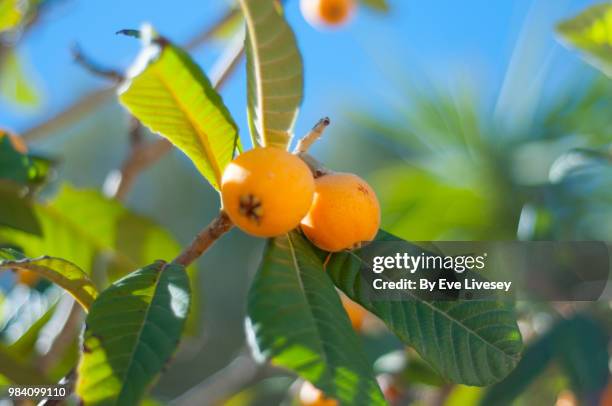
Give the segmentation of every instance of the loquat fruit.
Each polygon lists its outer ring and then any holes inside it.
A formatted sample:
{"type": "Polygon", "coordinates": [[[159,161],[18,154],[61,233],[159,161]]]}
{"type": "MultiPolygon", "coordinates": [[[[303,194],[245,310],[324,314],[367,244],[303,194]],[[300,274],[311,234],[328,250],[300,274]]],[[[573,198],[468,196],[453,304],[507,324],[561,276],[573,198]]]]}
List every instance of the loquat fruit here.
{"type": "Polygon", "coordinates": [[[372,240],[377,233],[380,225],[380,206],[374,191],[364,180],[354,174],[346,173],[332,173],[320,177],[315,180],[315,195],[308,214],[301,220],[301,227],[304,233],[313,244],[326,251],[335,252],[356,247],[362,242],[372,240]]]}
{"type": "Polygon", "coordinates": [[[326,397],[323,392],[306,380],[300,387],[299,396],[300,406],[338,406],[338,402],[331,398],[326,397]]]}
{"type": "Polygon", "coordinates": [[[8,137],[8,139],[14,149],[18,152],[22,154],[27,154],[28,150],[26,143],[24,142],[22,138],[8,132],[6,132],[2,130],[0,130],[0,141],[4,136],[8,137]]]}
{"type": "Polygon", "coordinates": [[[297,227],[311,205],[314,193],[314,179],[308,166],[297,156],[277,147],[264,147],[252,149],[240,155],[227,166],[222,177],[221,188],[223,207],[234,224],[247,233],[261,237],[271,237],[284,234],[297,227]]]}
{"type": "Polygon", "coordinates": [[[346,312],[349,317],[353,329],[357,331],[361,331],[364,321],[367,316],[367,311],[361,306],[344,295],[341,295],[342,304],[346,312]]]}
{"type": "Polygon", "coordinates": [[[346,23],[354,11],[355,7],[355,0],[300,0],[300,7],[304,17],[312,26],[337,26],[346,23]]]}

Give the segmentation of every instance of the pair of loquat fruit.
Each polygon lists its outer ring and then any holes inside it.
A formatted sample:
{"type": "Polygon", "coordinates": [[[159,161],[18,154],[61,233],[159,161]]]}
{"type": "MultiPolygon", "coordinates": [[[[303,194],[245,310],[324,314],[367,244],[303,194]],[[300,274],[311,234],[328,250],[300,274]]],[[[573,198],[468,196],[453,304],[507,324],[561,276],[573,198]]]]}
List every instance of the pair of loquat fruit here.
{"type": "Polygon", "coordinates": [[[221,192],[224,209],[234,224],[247,233],[260,237],[272,237],[284,234],[300,226],[307,238],[315,245],[325,251],[334,252],[353,248],[362,242],[372,240],[377,233],[380,223],[380,207],[374,191],[364,180],[353,174],[347,173],[328,173],[316,178],[308,166],[300,157],[280,148],[270,146],[252,149],[240,155],[228,165],[222,177],[221,192]]]}

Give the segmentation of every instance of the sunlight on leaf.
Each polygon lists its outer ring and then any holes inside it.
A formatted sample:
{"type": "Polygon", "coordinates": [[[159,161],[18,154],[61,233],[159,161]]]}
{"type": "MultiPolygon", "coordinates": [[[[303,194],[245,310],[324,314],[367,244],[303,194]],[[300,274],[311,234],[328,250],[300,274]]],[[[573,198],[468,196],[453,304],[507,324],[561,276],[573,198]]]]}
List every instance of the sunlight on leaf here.
{"type": "Polygon", "coordinates": [[[563,21],[557,26],[557,30],[563,40],[584,52],[587,61],[600,69],[609,76],[612,76],[612,3],[608,2],[592,6],[573,18],[563,21]]]}
{"type": "Polygon", "coordinates": [[[215,188],[219,190],[221,177],[225,167],[231,160],[238,141],[238,130],[230,113],[204,73],[185,51],[166,41],[160,39],[149,33],[143,41],[143,50],[131,69],[128,80],[119,90],[119,100],[128,110],[146,126],[169,140],[189,157],[200,172],[215,188]]]}
{"type": "Polygon", "coordinates": [[[12,255],[11,251],[0,248],[1,257],[5,259],[0,260],[0,270],[26,271],[35,273],[47,279],[61,287],[73,296],[87,312],[97,295],[97,291],[90,279],[79,267],[68,261],[58,258],[48,257],[30,258],[23,258],[19,255],[13,255],[13,259],[8,259],[12,255]]]}
{"type": "Polygon", "coordinates": [[[190,292],[187,274],[182,266],[157,262],[134,272],[117,281],[102,293],[94,303],[87,318],[83,342],[83,354],[79,363],[76,391],[87,405],[137,405],[148,388],[167,363],[177,348],[187,316],[190,302],[190,292]]]}
{"type": "MultiPolygon", "coordinates": [[[[377,316],[406,344],[414,348],[440,375],[453,382],[476,386],[485,386],[499,381],[509,374],[518,362],[522,348],[522,341],[514,310],[513,303],[506,301],[483,300],[473,301],[459,300],[455,301],[433,301],[414,296],[414,300],[373,300],[372,286],[361,276],[360,270],[362,266],[368,266],[366,247],[356,251],[337,253],[331,257],[326,268],[328,274],[337,286],[349,297],[377,316]]],[[[378,241],[403,241],[382,230],[377,237],[378,241]]],[[[418,252],[412,244],[406,243],[404,252],[418,252]]]]}
{"type": "Polygon", "coordinates": [[[268,360],[275,365],[292,370],[343,404],[358,405],[382,405],[386,404],[378,387],[370,364],[343,308],[339,297],[327,275],[323,272],[322,263],[302,237],[295,232],[269,241],[262,263],[249,293],[248,312],[249,340],[258,358],[268,360]]]}
{"type": "Polygon", "coordinates": [[[17,27],[21,21],[23,17],[24,11],[22,5],[22,1],[18,0],[2,0],[0,3],[0,32],[11,30],[17,27]]]}
{"type": "Polygon", "coordinates": [[[23,62],[19,56],[13,51],[9,51],[3,58],[0,68],[0,94],[9,101],[21,106],[32,107],[37,107],[41,101],[41,97],[39,91],[34,85],[35,82],[32,77],[28,74],[23,62]]]}
{"type": "Polygon", "coordinates": [[[274,0],[240,0],[247,27],[247,32],[245,48],[247,53],[247,81],[248,113],[251,136],[255,145],[287,147],[291,140],[293,128],[303,96],[303,71],[302,60],[297,45],[295,35],[283,17],[280,3],[274,0]]]}

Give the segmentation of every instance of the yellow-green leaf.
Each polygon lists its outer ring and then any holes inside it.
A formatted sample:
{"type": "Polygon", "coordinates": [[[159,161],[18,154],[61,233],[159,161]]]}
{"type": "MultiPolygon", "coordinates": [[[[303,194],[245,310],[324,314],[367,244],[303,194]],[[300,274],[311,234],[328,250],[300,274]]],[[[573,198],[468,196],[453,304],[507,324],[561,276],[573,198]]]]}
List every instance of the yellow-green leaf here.
{"type": "Polygon", "coordinates": [[[247,53],[247,83],[248,113],[251,136],[255,143],[265,146],[279,146],[285,148],[290,143],[294,124],[303,96],[303,71],[302,60],[297,45],[295,35],[283,17],[280,2],[276,0],[239,0],[246,21],[247,31],[245,48],[247,53]]]}
{"type": "Polygon", "coordinates": [[[120,90],[120,102],[147,127],[166,138],[181,150],[190,158],[201,173],[215,188],[219,189],[221,176],[225,167],[231,160],[238,141],[238,130],[234,121],[219,95],[201,69],[190,57],[187,53],[165,40],[152,38],[144,39],[143,50],[134,65],[129,79],[120,90]]]}
{"type": "Polygon", "coordinates": [[[562,22],[557,26],[557,30],[565,42],[572,46],[577,48],[584,52],[584,56],[587,61],[600,69],[609,76],[612,76],[612,2],[601,3],[588,8],[578,15],[562,22]]]}
{"type": "Polygon", "coordinates": [[[18,0],[0,0],[0,32],[11,30],[15,28],[21,22],[23,15],[24,10],[21,6],[22,1],[18,0]]]}
{"type": "Polygon", "coordinates": [[[0,270],[8,270],[34,272],[56,284],[72,295],[83,307],[87,312],[97,295],[97,290],[87,275],[76,265],[66,260],[45,256],[37,258],[22,258],[13,251],[5,249],[0,249],[0,270]]]}
{"type": "Polygon", "coordinates": [[[23,59],[13,51],[8,51],[3,58],[0,68],[0,94],[9,101],[22,106],[35,107],[39,105],[41,101],[41,96],[39,91],[34,85],[33,79],[24,65],[23,59]]]}

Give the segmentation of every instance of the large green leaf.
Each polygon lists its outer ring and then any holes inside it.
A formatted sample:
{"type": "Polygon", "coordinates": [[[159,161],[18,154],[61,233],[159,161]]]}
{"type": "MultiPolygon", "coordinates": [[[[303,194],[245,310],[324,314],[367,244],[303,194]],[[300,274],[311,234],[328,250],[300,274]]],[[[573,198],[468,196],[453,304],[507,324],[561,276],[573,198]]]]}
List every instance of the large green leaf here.
{"type": "Polygon", "coordinates": [[[83,307],[87,312],[97,295],[97,290],[87,275],[77,266],[70,262],[63,259],[45,256],[36,258],[25,258],[17,254],[12,250],[0,249],[0,270],[8,270],[34,272],[56,284],[72,295],[83,307]]]}
{"type": "Polygon", "coordinates": [[[190,158],[201,173],[218,190],[224,168],[231,160],[238,141],[238,132],[237,127],[223,102],[200,67],[193,61],[187,53],[165,40],[148,38],[145,42],[141,54],[135,63],[128,81],[120,90],[119,100],[128,110],[146,126],[168,139],[190,158]]]}
{"type": "Polygon", "coordinates": [[[258,143],[265,146],[275,145],[285,148],[290,142],[294,123],[302,100],[303,88],[303,68],[301,58],[293,32],[283,17],[280,2],[273,0],[240,0],[247,27],[247,32],[245,48],[247,52],[247,89],[249,122],[251,131],[251,137],[258,143]]]}
{"type": "Polygon", "coordinates": [[[28,258],[46,255],[62,258],[74,263],[89,274],[94,267],[94,261],[97,254],[103,254],[112,262],[111,280],[123,275],[145,263],[149,263],[159,258],[172,258],[180,252],[180,247],[170,234],[145,217],[140,216],[129,211],[118,202],[104,197],[98,191],[84,189],[80,190],[69,186],[64,186],[53,200],[48,203],[38,203],[33,206],[35,217],[42,231],[42,236],[0,227],[0,243],[15,245],[21,247],[28,258]]]}
{"type": "Polygon", "coordinates": [[[588,8],[578,15],[562,22],[557,26],[557,30],[563,39],[572,46],[577,48],[585,53],[585,59],[600,69],[609,76],[612,76],[612,3],[606,2],[588,8]]]}
{"type": "Polygon", "coordinates": [[[357,405],[385,405],[384,400],[375,380],[372,369],[351,326],[334,286],[322,270],[322,262],[299,234],[292,233],[269,241],[259,270],[249,293],[248,310],[250,333],[257,353],[274,364],[292,370],[344,404],[357,405]]]}
{"type": "MultiPolygon", "coordinates": [[[[327,271],[334,282],[345,294],[379,317],[402,341],[411,346],[442,376],[454,382],[477,386],[484,386],[499,381],[512,371],[519,360],[522,343],[521,337],[516,321],[513,304],[508,301],[479,300],[433,301],[414,296],[413,300],[386,300],[382,298],[376,299],[372,288],[360,274],[360,269],[370,266],[362,256],[363,249],[352,252],[343,252],[332,255],[328,262],[327,271]]],[[[402,249],[397,245],[401,240],[381,230],[377,241],[394,241],[394,251],[402,249]]],[[[405,241],[405,247],[403,251],[417,255],[418,249],[405,241]]]]}
{"type": "Polygon", "coordinates": [[[83,343],[83,354],[78,367],[77,393],[87,405],[137,405],[149,387],[170,359],[178,344],[188,313],[190,298],[188,277],[183,267],[160,261],[138,270],[117,281],[99,295],[87,317],[83,343]]]}
{"type": "MultiPolygon", "coordinates": [[[[144,264],[149,263],[161,258],[168,259],[174,258],[180,252],[181,247],[171,234],[148,218],[129,211],[117,201],[104,197],[97,190],[78,189],[65,185],[51,202],[34,204],[31,208],[34,216],[32,226],[37,226],[39,231],[36,235],[25,231],[20,231],[5,227],[0,227],[0,244],[8,244],[20,247],[29,258],[47,255],[65,259],[75,264],[89,274],[97,285],[104,286],[107,280],[111,282],[144,264]],[[100,267],[100,254],[109,261],[102,274],[91,275],[93,270],[100,267]]],[[[187,332],[191,337],[198,334],[200,320],[196,309],[190,313],[187,332]]],[[[188,271],[192,286],[198,286],[196,267],[189,267],[188,271]]],[[[3,210],[0,204],[0,221],[3,210]]]]}

